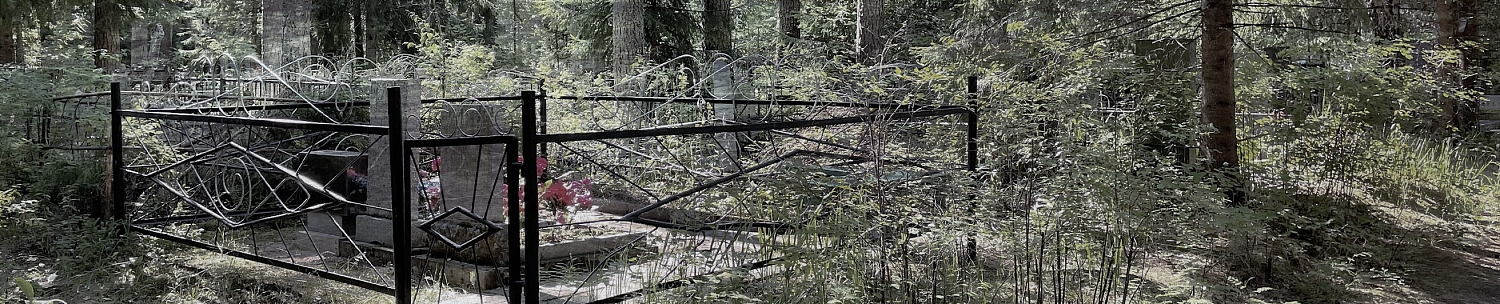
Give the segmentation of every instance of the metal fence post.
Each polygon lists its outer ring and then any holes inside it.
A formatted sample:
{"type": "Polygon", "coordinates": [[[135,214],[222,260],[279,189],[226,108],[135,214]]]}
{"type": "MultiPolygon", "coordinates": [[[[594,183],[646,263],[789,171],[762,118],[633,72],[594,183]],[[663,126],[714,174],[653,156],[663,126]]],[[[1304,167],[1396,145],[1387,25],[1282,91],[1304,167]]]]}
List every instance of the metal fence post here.
{"type": "MultiPolygon", "coordinates": [[[[978,137],[977,90],[977,76],[969,76],[967,79],[967,95],[969,112],[966,114],[967,124],[967,137],[966,141],[967,157],[966,169],[970,172],[972,186],[970,190],[969,199],[969,214],[973,214],[976,205],[977,193],[979,187],[977,174],[978,166],[977,135],[978,137]]],[[[971,261],[978,263],[977,254],[977,244],[972,234],[967,238],[967,253],[971,261]]]]}
{"type": "Polygon", "coordinates": [[[511,303],[519,302],[522,297],[522,290],[524,283],[522,276],[522,268],[518,263],[522,262],[521,223],[522,219],[520,210],[522,205],[520,190],[522,186],[520,182],[522,173],[523,164],[519,157],[519,143],[513,141],[506,144],[505,158],[508,162],[506,180],[508,191],[506,191],[507,224],[508,261],[507,292],[511,303]]]}
{"type": "MultiPolygon", "coordinates": [[[[539,123],[537,127],[537,134],[548,134],[548,115],[547,117],[548,102],[545,91],[541,91],[536,95],[537,105],[537,116],[539,119],[539,123]]],[[[548,147],[547,143],[539,143],[538,150],[538,155],[545,158],[548,154],[548,147]]]]}
{"type": "Polygon", "coordinates": [[[388,97],[389,128],[388,132],[390,167],[393,183],[391,195],[393,216],[393,227],[395,286],[394,295],[398,304],[412,303],[413,290],[411,279],[412,275],[410,231],[411,219],[411,207],[409,194],[410,169],[407,165],[409,152],[406,147],[404,129],[404,114],[402,110],[401,87],[391,87],[386,89],[388,97]]]}
{"type": "MultiPolygon", "coordinates": [[[[123,129],[123,118],[120,113],[123,107],[123,100],[121,90],[121,84],[113,81],[110,85],[110,102],[111,110],[109,175],[110,198],[112,206],[111,215],[115,221],[126,221],[125,204],[124,159],[123,154],[124,150],[123,129]]],[[[122,227],[119,233],[129,230],[122,227]]]]}
{"type": "Polygon", "coordinates": [[[525,303],[539,303],[539,267],[539,209],[537,188],[539,184],[539,173],[536,166],[538,162],[537,121],[537,113],[538,99],[535,91],[523,91],[521,95],[523,104],[522,113],[522,137],[521,141],[523,157],[522,173],[525,180],[523,185],[525,196],[525,216],[524,220],[525,228],[525,272],[524,297],[525,303]]]}

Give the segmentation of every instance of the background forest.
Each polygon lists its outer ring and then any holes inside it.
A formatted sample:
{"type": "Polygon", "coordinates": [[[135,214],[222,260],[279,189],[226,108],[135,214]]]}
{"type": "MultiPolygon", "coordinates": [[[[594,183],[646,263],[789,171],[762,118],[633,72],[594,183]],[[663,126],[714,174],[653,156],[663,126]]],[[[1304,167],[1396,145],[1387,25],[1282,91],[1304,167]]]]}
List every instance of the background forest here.
{"type": "MultiPolygon", "coordinates": [[[[105,137],[89,137],[87,147],[52,147],[32,134],[36,121],[66,111],[52,98],[105,90],[111,80],[169,79],[232,57],[264,67],[293,69],[305,55],[352,64],[400,61],[418,66],[428,97],[461,97],[500,87],[496,74],[545,79],[545,89],[559,95],[711,96],[703,82],[723,64],[733,65],[733,97],[964,105],[970,75],[977,78],[972,106],[980,114],[979,173],[952,180],[972,192],[973,209],[931,215],[914,211],[919,204],[886,198],[879,184],[844,193],[840,208],[882,210],[881,216],[843,216],[817,233],[845,236],[849,244],[809,246],[781,263],[778,279],[751,279],[747,273],[656,294],[645,301],[768,303],[1500,303],[1500,242],[1494,213],[1500,204],[1496,128],[1500,128],[1500,55],[1493,34],[1500,30],[1500,3],[1485,0],[0,0],[0,270],[14,283],[0,292],[0,300],[60,299],[69,302],[263,303],[391,301],[336,287],[298,289],[274,283],[279,277],[142,236],[116,237],[103,211],[105,137]],[[961,239],[979,239],[977,260],[966,258],[961,239]],[[870,226],[889,233],[870,238],[870,226]]],[[[860,145],[884,154],[924,154],[891,138],[865,137],[860,145]]],[[[107,116],[67,117],[82,128],[106,135],[107,116]]],[[[767,193],[798,197],[797,185],[768,186],[767,193]]],[[[927,134],[940,140],[963,141],[963,133],[927,134]]]]}

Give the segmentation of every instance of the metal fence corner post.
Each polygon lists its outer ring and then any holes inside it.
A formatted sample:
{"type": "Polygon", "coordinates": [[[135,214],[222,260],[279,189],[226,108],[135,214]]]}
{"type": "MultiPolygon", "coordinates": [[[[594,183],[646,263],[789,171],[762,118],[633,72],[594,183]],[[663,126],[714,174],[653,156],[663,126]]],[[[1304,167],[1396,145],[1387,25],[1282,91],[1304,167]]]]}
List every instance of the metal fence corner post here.
{"type": "Polygon", "coordinates": [[[410,168],[408,168],[408,158],[409,152],[406,148],[404,118],[401,87],[387,87],[388,112],[390,118],[388,122],[389,128],[388,132],[390,167],[393,181],[399,181],[400,186],[394,186],[390,189],[393,215],[394,269],[395,285],[394,294],[397,304],[407,304],[412,303],[413,292],[410,230],[411,226],[411,205],[409,195],[410,168]]]}
{"type": "MultiPolygon", "coordinates": [[[[123,118],[120,112],[123,108],[123,99],[120,82],[111,82],[110,87],[110,136],[108,181],[110,206],[100,206],[112,209],[109,214],[102,214],[122,223],[126,220],[125,205],[125,179],[124,161],[123,118]]],[[[128,227],[121,227],[120,231],[122,235],[128,227]]]]}
{"type": "Polygon", "coordinates": [[[524,259],[525,281],[523,295],[524,303],[539,303],[540,268],[539,253],[539,218],[538,189],[540,173],[537,169],[539,144],[536,139],[538,131],[538,97],[536,91],[522,91],[522,146],[523,164],[520,168],[524,179],[523,187],[525,204],[524,209],[525,215],[523,221],[525,226],[524,259]]]}

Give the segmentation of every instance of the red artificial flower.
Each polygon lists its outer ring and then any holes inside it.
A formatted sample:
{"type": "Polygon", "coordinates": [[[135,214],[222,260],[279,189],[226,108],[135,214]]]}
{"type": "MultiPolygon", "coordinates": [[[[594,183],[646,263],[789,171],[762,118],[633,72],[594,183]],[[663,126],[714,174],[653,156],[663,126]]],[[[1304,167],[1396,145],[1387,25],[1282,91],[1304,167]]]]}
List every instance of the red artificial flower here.
{"type": "MultiPolygon", "coordinates": [[[[546,158],[542,157],[537,157],[536,172],[538,176],[543,175],[548,164],[546,158]]],[[[518,156],[517,162],[524,163],[524,157],[518,156]]]]}
{"type": "Polygon", "coordinates": [[[588,178],[584,178],[576,181],[567,182],[565,186],[570,190],[572,198],[573,204],[577,209],[588,209],[592,207],[592,180],[588,178]]]}
{"type": "Polygon", "coordinates": [[[541,195],[541,199],[559,202],[564,206],[570,206],[573,202],[573,195],[571,190],[567,187],[565,182],[552,182],[541,195]]]}
{"type": "Polygon", "coordinates": [[[573,208],[575,210],[587,209],[592,207],[592,179],[585,178],[580,180],[570,181],[555,181],[550,183],[542,194],[541,199],[559,203],[560,206],[573,208]]]}

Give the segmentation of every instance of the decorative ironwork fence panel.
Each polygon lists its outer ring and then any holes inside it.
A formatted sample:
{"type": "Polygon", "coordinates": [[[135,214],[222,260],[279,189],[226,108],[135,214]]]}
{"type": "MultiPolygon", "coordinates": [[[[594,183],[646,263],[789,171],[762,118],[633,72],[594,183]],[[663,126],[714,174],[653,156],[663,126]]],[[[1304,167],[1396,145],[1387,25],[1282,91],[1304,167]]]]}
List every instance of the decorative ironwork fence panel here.
{"type": "MultiPolygon", "coordinates": [[[[115,198],[136,232],[394,295],[399,303],[418,301],[609,303],[645,297],[731,273],[747,274],[753,280],[772,280],[789,270],[777,264],[792,255],[835,250],[841,241],[819,232],[828,217],[928,217],[965,208],[955,177],[976,169],[974,114],[966,107],[782,100],[561,96],[526,90],[515,96],[417,100],[421,87],[414,81],[374,80],[368,93],[352,93],[363,86],[343,86],[343,96],[370,96],[363,99],[247,98],[213,94],[138,94],[127,101],[115,92],[112,145],[122,149],[115,161],[115,198]],[[832,204],[830,198],[860,196],[871,190],[884,201],[853,207],[832,204]],[[967,133],[967,137],[931,136],[935,133],[967,133]]],[[[900,226],[881,226],[861,237],[908,233],[900,226]]],[[[972,260],[974,243],[966,245],[972,260]]]]}

